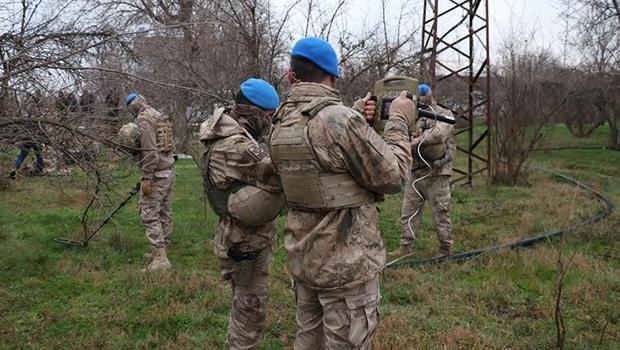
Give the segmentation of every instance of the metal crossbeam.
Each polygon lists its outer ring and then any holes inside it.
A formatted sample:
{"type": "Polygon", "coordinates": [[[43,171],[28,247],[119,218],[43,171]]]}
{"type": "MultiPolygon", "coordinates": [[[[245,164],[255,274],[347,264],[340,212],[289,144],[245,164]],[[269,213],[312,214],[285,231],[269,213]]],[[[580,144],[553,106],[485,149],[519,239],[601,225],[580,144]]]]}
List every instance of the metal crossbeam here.
{"type": "Polygon", "coordinates": [[[455,81],[463,83],[467,88],[467,98],[452,112],[463,122],[455,137],[467,139],[467,147],[458,147],[459,152],[467,158],[467,169],[454,169],[455,173],[463,175],[452,180],[455,184],[472,185],[474,175],[486,172],[490,169],[491,155],[490,76],[489,43],[489,0],[425,0],[422,36],[422,51],[427,53],[423,58],[421,67],[422,79],[429,82],[439,102],[446,99],[447,95],[442,95],[442,91],[448,91],[455,81]],[[486,145],[486,157],[481,156],[475,151],[482,145],[486,145]],[[482,116],[481,120],[476,120],[476,116],[482,116]],[[476,138],[474,131],[479,134],[476,138]]]}

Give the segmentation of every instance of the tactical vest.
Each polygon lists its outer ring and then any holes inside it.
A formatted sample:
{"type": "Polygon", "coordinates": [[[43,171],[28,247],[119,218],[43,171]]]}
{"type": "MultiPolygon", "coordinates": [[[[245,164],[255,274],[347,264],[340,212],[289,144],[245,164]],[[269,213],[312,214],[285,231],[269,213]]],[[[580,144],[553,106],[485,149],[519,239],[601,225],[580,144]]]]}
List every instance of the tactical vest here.
{"type": "Polygon", "coordinates": [[[218,189],[212,182],[209,177],[209,172],[208,168],[210,157],[214,142],[212,142],[206,145],[207,149],[203,155],[202,167],[203,171],[203,180],[207,198],[212,209],[219,217],[229,216],[230,214],[228,208],[228,199],[230,194],[246,185],[238,181],[225,190],[218,189]]]}
{"type": "Polygon", "coordinates": [[[270,147],[271,158],[280,176],[283,189],[288,205],[294,208],[315,210],[320,209],[335,209],[359,206],[375,202],[375,193],[359,185],[349,173],[328,173],[321,168],[317,161],[308,137],[308,122],[317,115],[328,114],[343,106],[332,102],[320,109],[312,102],[285,118],[298,121],[287,127],[280,127],[281,121],[277,121],[271,136],[270,147]]]}
{"type": "Polygon", "coordinates": [[[162,153],[168,154],[172,152],[174,148],[174,139],[172,123],[169,117],[164,118],[157,118],[155,122],[156,132],[156,140],[158,151],[162,153]]]}

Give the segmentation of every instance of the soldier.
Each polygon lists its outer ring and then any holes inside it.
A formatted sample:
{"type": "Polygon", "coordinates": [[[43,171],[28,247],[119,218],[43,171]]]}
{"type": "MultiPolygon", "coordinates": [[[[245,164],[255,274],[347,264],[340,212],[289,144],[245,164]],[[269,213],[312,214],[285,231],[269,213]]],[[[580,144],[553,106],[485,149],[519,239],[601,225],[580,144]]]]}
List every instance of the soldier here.
{"type": "Polygon", "coordinates": [[[219,258],[221,274],[225,280],[230,280],[233,292],[233,298],[230,316],[227,342],[230,349],[255,349],[259,343],[266,319],[267,280],[272,258],[272,246],[277,240],[276,218],[283,204],[281,184],[268,153],[265,143],[271,124],[271,116],[279,104],[279,98],[274,88],[267,82],[257,79],[250,79],[241,84],[233,109],[220,109],[210,118],[201,125],[200,137],[206,148],[203,159],[204,183],[211,206],[219,218],[214,244],[214,253],[219,258]]]}
{"type": "MultiPolygon", "coordinates": [[[[344,106],[334,84],[339,75],[337,55],[328,42],[317,38],[303,38],[292,49],[288,80],[292,84],[289,96],[276,113],[270,141],[270,153],[281,179],[289,210],[285,230],[285,247],[288,257],[288,268],[295,282],[298,330],[294,344],[294,349],[368,349],[374,332],[378,324],[379,287],[378,274],[384,266],[386,257],[384,244],[378,229],[377,203],[383,199],[381,194],[399,192],[408,176],[411,163],[411,151],[408,128],[413,124],[415,105],[404,93],[392,103],[383,139],[370,127],[364,117],[355,110],[344,106]]],[[[363,100],[356,102],[357,109],[362,110],[370,104],[368,94],[363,100]]]]}
{"type": "Polygon", "coordinates": [[[94,111],[95,105],[97,102],[96,96],[91,92],[88,90],[84,90],[79,100],[79,105],[83,113],[87,113],[92,114],[94,111]]]}
{"type": "Polygon", "coordinates": [[[43,98],[40,90],[36,90],[33,95],[29,96],[25,104],[26,117],[33,120],[21,125],[17,145],[20,150],[19,154],[15,160],[14,167],[9,174],[9,178],[13,179],[17,179],[17,173],[30,152],[34,151],[36,161],[34,166],[35,174],[40,175],[44,175],[44,169],[45,165],[43,157],[43,145],[46,135],[42,125],[36,119],[41,117],[42,111],[42,106],[43,98]]]}
{"type": "MultiPolygon", "coordinates": [[[[416,232],[420,226],[425,202],[429,201],[433,219],[440,245],[439,250],[440,255],[450,255],[452,242],[451,224],[449,213],[449,209],[451,197],[450,188],[450,178],[452,170],[452,162],[456,149],[456,145],[454,141],[454,126],[446,123],[436,123],[433,119],[419,118],[417,122],[417,129],[411,142],[414,158],[410,181],[405,189],[400,221],[401,231],[401,245],[399,249],[390,253],[390,258],[397,258],[411,253],[416,232]]],[[[439,107],[433,97],[429,85],[419,84],[420,103],[442,114],[452,116],[451,111],[439,107]]]]}
{"type": "Polygon", "coordinates": [[[166,270],[172,267],[165,253],[170,243],[172,230],[172,212],[171,208],[175,176],[173,151],[174,149],[173,130],[172,122],[168,116],[157,111],[149,105],[144,97],[136,93],[130,93],[126,99],[126,105],[131,114],[136,116],[136,123],[138,127],[138,143],[140,150],[138,157],[141,171],[141,191],[139,204],[141,221],[145,227],[151,250],[149,256],[150,261],[146,271],[166,270]]]}

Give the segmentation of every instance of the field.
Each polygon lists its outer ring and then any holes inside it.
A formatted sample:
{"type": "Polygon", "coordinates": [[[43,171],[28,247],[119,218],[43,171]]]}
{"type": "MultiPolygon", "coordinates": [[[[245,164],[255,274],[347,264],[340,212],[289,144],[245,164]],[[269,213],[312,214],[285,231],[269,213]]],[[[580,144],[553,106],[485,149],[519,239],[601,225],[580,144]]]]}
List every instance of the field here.
{"type": "MultiPolygon", "coordinates": [[[[5,349],[135,349],[221,349],[225,341],[231,289],[221,278],[210,244],[217,218],[203,204],[201,175],[192,160],[179,161],[174,212],[175,235],[169,256],[174,268],[170,274],[156,275],[142,273],[144,252],[149,248],[133,200],[87,248],[66,247],[52,242],[55,237],[78,236],[81,228],[79,216],[85,200],[83,192],[71,189],[71,179],[59,190],[43,178],[26,178],[12,184],[7,190],[0,190],[0,348],[5,349]]],[[[620,242],[620,215],[617,210],[608,219],[566,235],[562,245],[555,239],[532,248],[487,254],[460,264],[446,264],[383,272],[382,277],[381,323],[374,339],[373,349],[544,349],[556,347],[556,331],[554,317],[558,275],[558,254],[570,263],[564,283],[562,303],[568,349],[620,349],[620,242]]],[[[527,237],[541,232],[568,226],[603,210],[599,202],[556,177],[533,171],[528,178],[529,185],[515,188],[497,186],[487,187],[479,180],[473,188],[456,187],[453,193],[452,210],[456,252],[527,237]]],[[[620,153],[599,149],[573,149],[537,152],[531,163],[561,172],[591,185],[620,205],[620,153]]],[[[279,247],[271,274],[268,322],[260,349],[290,349],[295,331],[295,306],[283,248],[279,247]]],[[[380,227],[389,250],[397,248],[399,240],[398,220],[400,196],[390,196],[382,205],[380,227]]],[[[547,129],[545,145],[605,144],[605,128],[601,128],[588,140],[573,139],[562,126],[547,129]]],[[[427,211],[414,258],[433,256],[438,246],[427,211]]]]}

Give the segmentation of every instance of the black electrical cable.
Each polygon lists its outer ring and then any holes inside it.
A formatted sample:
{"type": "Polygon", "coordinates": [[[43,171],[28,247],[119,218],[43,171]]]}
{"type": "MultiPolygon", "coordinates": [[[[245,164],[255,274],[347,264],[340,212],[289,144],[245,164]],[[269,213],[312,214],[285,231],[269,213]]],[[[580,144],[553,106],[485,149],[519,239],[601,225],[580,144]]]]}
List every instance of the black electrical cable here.
{"type": "Polygon", "coordinates": [[[605,209],[591,217],[579,223],[563,229],[547,232],[521,240],[505,244],[500,244],[451,255],[445,256],[439,256],[417,260],[394,264],[386,267],[386,269],[392,269],[411,268],[423,265],[447,262],[458,262],[474,258],[482,254],[497,251],[503,249],[514,249],[522,247],[528,247],[572,231],[580,227],[594,223],[603,219],[609,215],[614,209],[614,205],[611,200],[601,193],[573,178],[561,173],[534,166],[529,166],[530,168],[557,176],[571,183],[585,192],[595,196],[601,202],[605,205],[605,209]]]}
{"type": "Polygon", "coordinates": [[[558,146],[544,147],[533,150],[536,151],[551,151],[568,150],[579,149],[583,150],[604,149],[608,149],[608,146],[604,145],[565,145],[563,146],[558,146]]]}

